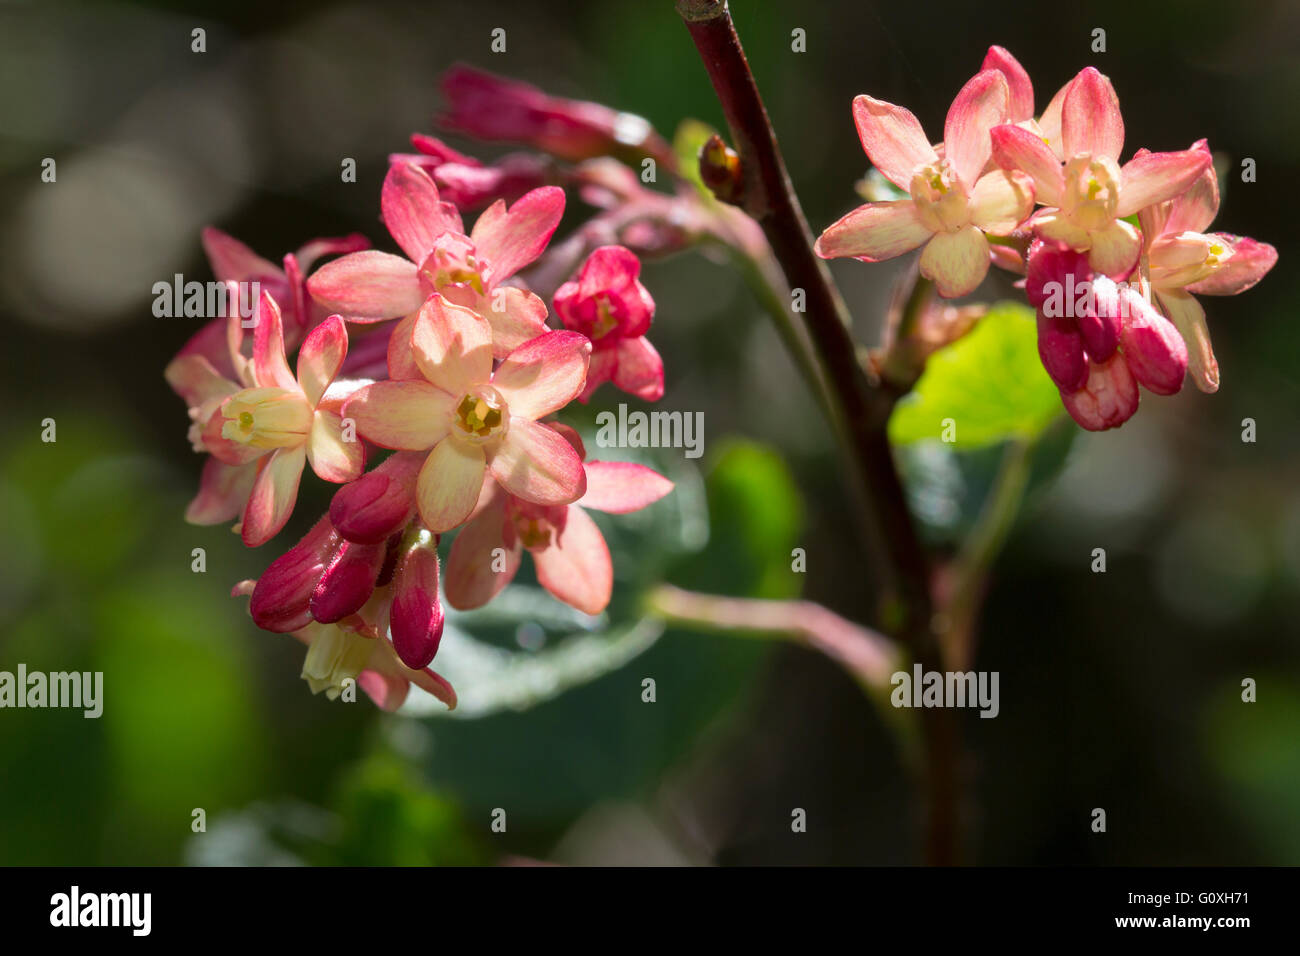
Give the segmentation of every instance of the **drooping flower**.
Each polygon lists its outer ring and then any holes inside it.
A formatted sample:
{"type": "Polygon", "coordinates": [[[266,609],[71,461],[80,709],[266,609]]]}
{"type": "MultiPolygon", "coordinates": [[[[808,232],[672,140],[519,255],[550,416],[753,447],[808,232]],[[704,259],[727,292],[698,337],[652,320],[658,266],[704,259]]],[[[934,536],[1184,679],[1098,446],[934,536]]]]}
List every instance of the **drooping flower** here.
{"type": "Polygon", "coordinates": [[[591,340],[593,349],[585,387],[578,400],[586,402],[600,384],[610,380],[620,389],[648,401],[660,400],[664,391],[663,364],[658,353],[645,337],[653,318],[655,305],[648,291],[639,280],[641,263],[635,254],[622,246],[605,246],[597,249],[587,258],[575,279],[566,282],[556,292],[553,302],[556,313],[567,328],[584,334],[591,340]]]}
{"type": "Polygon", "coordinates": [[[1030,177],[1015,169],[983,173],[991,152],[989,129],[1007,120],[1009,93],[1005,77],[995,69],[977,73],[960,91],[946,116],[942,158],[925,135],[915,116],[905,109],[861,94],[854,100],[853,113],[863,147],[875,167],[893,184],[909,192],[911,199],[871,203],[859,207],[828,228],[817,241],[816,252],[824,258],[854,257],[868,262],[889,259],[924,245],[919,268],[945,298],[966,295],[977,287],[990,269],[990,247],[985,234],[1009,234],[1031,213],[1034,195],[1030,177]]]}
{"type": "Polygon", "coordinates": [[[421,308],[411,330],[410,349],[419,377],[374,383],[357,391],[344,406],[344,415],[354,420],[361,435],[382,447],[405,451],[430,451],[418,475],[416,493],[419,513],[427,529],[438,534],[460,525],[472,512],[487,472],[513,494],[538,505],[562,505],[579,498],[585,487],[581,461],[569,444],[537,420],[563,407],[582,391],[592,346],[585,336],[570,331],[549,331],[518,346],[492,371],[492,331],[485,318],[434,293],[421,308]]]}
{"type": "Polygon", "coordinates": [[[633,160],[650,157],[670,172],[677,162],[672,148],[641,116],[617,111],[598,103],[553,97],[528,84],[504,78],[463,65],[457,65],[445,72],[440,85],[449,108],[437,118],[438,126],[483,140],[524,143],[573,162],[606,155],[633,160]]]}
{"type": "Polygon", "coordinates": [[[1059,388],[1067,410],[1085,429],[1098,430],[1120,425],[1138,408],[1138,383],[1157,394],[1168,395],[1180,391],[1188,365],[1188,351],[1176,329],[1133,284],[1118,283],[1093,271],[1086,256],[1059,242],[1034,242],[1027,262],[1026,295],[1037,312],[1039,354],[1048,373],[1059,388]]]}
{"type": "Polygon", "coordinates": [[[554,184],[555,177],[554,162],[532,153],[511,153],[487,164],[453,149],[435,137],[422,134],[412,134],[411,142],[417,153],[389,154],[390,165],[410,163],[427,171],[438,187],[440,196],[462,210],[479,209],[498,199],[513,202],[532,189],[554,184]]]}
{"type": "MultiPolygon", "coordinates": [[[[1188,190],[1172,200],[1146,207],[1139,214],[1146,245],[1147,270],[1155,299],[1181,334],[1189,349],[1191,374],[1201,391],[1214,393],[1219,385],[1219,371],[1207,328],[1204,310],[1193,294],[1233,295],[1253,287],[1277,262],[1277,250],[1269,244],[1231,234],[1206,232],[1218,212],[1219,190],[1214,167],[1209,164],[1188,190]]],[[[1204,139],[1192,148],[1209,151],[1204,139]]]]}
{"type": "Polygon", "coordinates": [[[202,441],[205,448],[227,465],[240,466],[256,461],[257,470],[239,527],[244,541],[250,547],[265,543],[283,527],[292,512],[303,467],[309,461],[317,476],[340,484],[358,477],[364,468],[364,447],[360,442],[345,440],[336,400],[326,400],[326,393],[346,355],[347,337],[342,319],[335,315],[311,331],[299,352],[297,377],[291,372],[285,358],[280,310],[269,293],[263,293],[260,303],[252,360],[240,371],[248,386],[226,397],[204,427],[202,441]]]}
{"type": "Polygon", "coordinates": [[[415,684],[441,701],[450,709],[454,709],[457,702],[455,691],[449,682],[430,668],[411,668],[402,663],[391,642],[382,637],[369,636],[348,625],[311,623],[292,634],[308,647],[301,674],[314,694],[324,692],[330,700],[336,700],[347,690],[349,680],[358,686],[384,711],[396,711],[405,700],[411,685],[415,684]]]}
{"type": "Polygon", "coordinates": [[[1141,153],[1120,168],[1118,163],[1124,140],[1124,126],[1117,97],[1109,79],[1090,66],[1081,71],[1067,87],[1061,102],[1060,156],[1044,139],[1043,135],[1022,125],[1004,124],[992,128],[993,158],[1003,169],[1022,171],[1033,178],[1037,201],[1048,207],[1034,214],[1031,224],[1043,239],[1063,241],[1076,251],[1087,252],[1093,269],[1112,278],[1124,278],[1138,262],[1141,242],[1135,226],[1124,220],[1151,204],[1166,201],[1187,189],[1210,163],[1207,152],[1195,148],[1179,152],[1141,153]]]}
{"type": "Polygon", "coordinates": [[[328,263],[308,280],[307,287],[314,299],[352,321],[364,323],[406,317],[392,332],[399,342],[409,336],[415,314],[433,291],[486,317],[491,324],[494,354],[499,358],[545,329],[546,305],[537,295],[503,283],[542,254],[565,210],[564,190],[552,186],[533,189],[508,208],[500,199],[482,213],[467,236],[456,208],[442,199],[428,172],[409,162],[390,166],[380,198],[385,224],[407,258],[375,250],[354,253],[328,263]]]}
{"type": "MultiPolygon", "coordinates": [[[[484,605],[511,581],[518,570],[524,549],[532,554],[539,583],[555,597],[587,614],[598,614],[608,605],[612,592],[613,575],[609,550],[599,529],[585,510],[589,508],[619,514],[640,510],[670,493],[674,483],[648,468],[633,462],[586,462],[586,494],[569,505],[542,506],[520,499],[495,487],[487,487],[476,514],[455,539],[447,561],[446,593],[449,604],[458,609],[470,609],[484,605]]],[[[576,432],[563,426],[552,427],[586,457],[576,432]]]]}

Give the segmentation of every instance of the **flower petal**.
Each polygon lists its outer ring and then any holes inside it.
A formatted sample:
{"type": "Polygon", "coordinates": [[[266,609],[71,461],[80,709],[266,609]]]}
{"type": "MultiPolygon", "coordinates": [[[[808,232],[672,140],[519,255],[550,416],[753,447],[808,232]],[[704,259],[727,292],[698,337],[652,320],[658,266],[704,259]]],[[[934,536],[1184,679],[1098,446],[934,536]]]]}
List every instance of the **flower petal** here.
{"type": "Polygon", "coordinates": [[[869,262],[886,260],[917,248],[933,234],[920,220],[915,204],[910,199],[871,203],[858,207],[827,228],[816,241],[815,250],[818,256],[825,259],[852,257],[869,262]]]}
{"type": "Polygon", "coordinates": [[[387,344],[387,366],[389,378],[393,380],[406,380],[423,379],[422,373],[415,361],[412,343],[413,330],[418,313],[412,313],[399,321],[392,329],[387,344]]]}
{"type": "Polygon", "coordinates": [[[207,258],[217,279],[223,282],[233,281],[240,282],[273,278],[284,279],[284,274],[279,267],[258,255],[248,246],[231,236],[213,227],[207,227],[202,230],[201,241],[207,258]]]}
{"type": "Polygon", "coordinates": [[[305,447],[300,446],[291,448],[281,448],[259,461],[257,474],[244,513],[241,525],[241,537],[247,547],[257,547],[269,540],[282,529],[292,513],[306,456],[305,447]]]}
{"type": "Polygon", "coordinates": [[[494,357],[503,358],[513,349],[546,331],[547,308],[543,299],[523,289],[507,286],[493,290],[485,316],[491,327],[494,357]],[[500,312],[494,307],[499,303],[501,307],[500,312]]]}
{"type": "Polygon", "coordinates": [[[1122,150],[1125,132],[1118,99],[1110,80],[1093,67],[1085,67],[1070,83],[1063,102],[1061,123],[1064,155],[1070,157],[1084,153],[1105,156],[1117,162],[1122,150]]]}
{"type": "Polygon", "coordinates": [[[359,390],[343,406],[342,417],[353,419],[361,436],[382,447],[410,451],[428,450],[447,436],[457,398],[422,380],[377,382],[359,390]]]}
{"type": "Polygon", "coordinates": [[[299,390],[298,382],[290,370],[286,360],[281,312],[278,305],[269,293],[263,292],[260,300],[256,321],[253,354],[253,366],[255,382],[260,386],[285,388],[295,391],[299,390]]]}
{"type": "Polygon", "coordinates": [[[591,461],[586,463],[587,491],[577,503],[584,508],[591,508],[610,513],[622,514],[640,510],[665,496],[674,489],[673,482],[649,468],[636,463],[591,461]]]}
{"type": "Polygon", "coordinates": [[[1125,277],[1137,263],[1141,248],[1141,241],[1136,229],[1130,223],[1120,220],[1116,220],[1102,230],[1090,233],[1089,263],[1098,272],[1116,279],[1125,277]]]}
{"type": "Polygon", "coordinates": [[[1165,313],[1181,335],[1188,352],[1188,370],[1201,392],[1212,393],[1218,391],[1220,379],[1218,362],[1214,354],[1203,308],[1195,297],[1182,290],[1156,290],[1156,296],[1165,313]]]}
{"type": "Polygon", "coordinates": [[[1062,114],[1065,97],[1069,90],[1070,84],[1066,83],[1054,95],[1038,120],[1038,130],[1042,139],[1060,162],[1064,162],[1066,158],[1062,138],[1062,114]]]}
{"type": "Polygon", "coordinates": [[[892,183],[905,191],[909,189],[912,176],[918,167],[936,162],[938,158],[916,117],[907,109],[864,95],[854,98],[852,109],[855,124],[864,150],[874,166],[892,183]]]}
{"type": "Polygon", "coordinates": [[[173,390],[192,408],[197,408],[211,401],[225,398],[239,390],[238,384],[221,375],[207,358],[197,353],[179,355],[165,368],[164,377],[173,390]]]}
{"type": "Polygon", "coordinates": [[[490,286],[499,283],[536,259],[546,247],[562,217],[565,205],[565,193],[560,187],[547,186],[529,191],[507,209],[504,202],[499,200],[482,213],[473,228],[471,238],[477,251],[488,263],[489,273],[485,278],[490,286]]]}
{"type": "Polygon", "coordinates": [[[457,535],[452,545],[445,569],[444,584],[447,601],[454,609],[467,610],[485,605],[513,579],[521,563],[522,548],[517,540],[509,547],[504,541],[505,495],[498,495],[490,504],[479,512],[457,535]],[[502,549],[500,556],[495,553],[498,548],[502,549]]]}
{"type": "Polygon", "coordinates": [[[567,331],[549,331],[512,350],[493,375],[492,383],[507,403],[511,415],[536,420],[563,407],[582,391],[592,348],[590,341],[582,333],[567,331]]]}
{"type": "Polygon", "coordinates": [[[452,438],[447,438],[438,443],[428,457],[418,476],[416,495],[421,519],[429,530],[439,534],[449,531],[464,522],[472,512],[478,500],[486,467],[485,454],[481,447],[470,445],[452,438]]]}
{"type": "Polygon", "coordinates": [[[339,315],[332,315],[310,332],[299,351],[297,363],[297,381],[313,407],[317,405],[344,362],[348,348],[348,338],[343,320],[339,315]]]}
{"type": "Polygon", "coordinates": [[[1130,216],[1147,206],[1168,200],[1186,191],[1212,163],[1208,150],[1194,149],[1176,152],[1147,153],[1136,156],[1121,168],[1121,186],[1116,211],[1118,217],[1130,216]]]}
{"type": "Polygon", "coordinates": [[[186,509],[185,518],[190,524],[209,525],[222,523],[237,518],[249,496],[257,470],[253,464],[229,465],[214,457],[210,457],[205,463],[200,478],[199,491],[186,509]]]}
{"type": "Polygon", "coordinates": [[[418,310],[425,297],[418,278],[418,268],[413,262],[398,256],[374,250],[367,250],[347,255],[326,264],[307,279],[307,288],[312,297],[329,311],[340,313],[353,322],[372,322],[399,317],[418,310]]]}
{"type": "Polygon", "coordinates": [[[473,387],[490,379],[492,370],[492,336],[490,323],[474,311],[451,303],[436,293],[429,297],[421,308],[412,331],[412,347],[415,360],[425,378],[436,386],[459,398],[473,387]]]}
{"type": "Polygon", "coordinates": [[[617,346],[617,363],[613,371],[613,381],[618,388],[645,401],[658,401],[664,394],[664,370],[662,358],[652,344],[644,337],[622,339],[617,346]]]}
{"type": "Polygon", "coordinates": [[[546,505],[569,504],[585,494],[585,475],[581,459],[570,443],[551,427],[523,418],[512,418],[507,434],[491,463],[491,474],[507,491],[531,503],[546,505]]]}
{"type": "Polygon", "coordinates": [[[944,130],[944,147],[945,157],[963,183],[969,186],[975,183],[991,155],[990,128],[1008,121],[1009,90],[1006,78],[998,70],[983,70],[964,85],[951,105],[946,118],[944,130]]]}
{"type": "Polygon", "coordinates": [[[990,267],[989,244],[980,230],[972,225],[952,233],[937,233],[925,247],[920,258],[920,272],[934,282],[940,295],[948,299],[972,293],[984,278],[990,267]]]}
{"type": "Polygon", "coordinates": [[[1272,245],[1246,237],[1239,237],[1216,232],[1212,237],[1222,242],[1232,250],[1232,256],[1212,272],[1210,276],[1187,287],[1189,291],[1200,294],[1219,295],[1233,295],[1249,289],[1261,280],[1277,261],[1278,253],[1272,245]]]}
{"type": "MultiPolygon", "coordinates": [[[[1204,233],[1218,213],[1220,198],[1217,176],[1212,161],[1187,190],[1172,200],[1164,226],[1164,230],[1175,233],[1187,231],[1204,233]]],[[[1208,151],[1208,146],[1205,140],[1199,140],[1192,148],[1208,151]]]]}
{"type": "Polygon", "coordinates": [[[983,231],[998,234],[1008,234],[1029,216],[1034,204],[1034,188],[1032,178],[1024,172],[1000,170],[983,176],[976,183],[970,198],[971,221],[983,231]]]}
{"type": "Polygon", "coordinates": [[[326,481],[339,484],[355,480],[363,474],[365,463],[365,445],[360,439],[349,441],[343,439],[340,415],[333,412],[318,409],[315,413],[307,445],[308,459],[315,474],[326,481]]]}
{"type": "Polygon", "coordinates": [[[990,47],[981,66],[981,70],[997,70],[1002,74],[1008,85],[1008,119],[1012,122],[1019,122],[1032,119],[1034,114],[1034,95],[1031,81],[1027,72],[1015,57],[1003,47],[995,45],[990,47]]]}
{"type": "Polygon", "coordinates": [[[569,507],[563,527],[552,544],[533,553],[539,583],[558,599],[589,615],[598,614],[606,608],[612,595],[613,575],[611,558],[605,541],[594,521],[580,507],[569,507]]]}
{"type": "Polygon", "coordinates": [[[448,231],[463,233],[461,219],[454,206],[441,200],[436,185],[424,170],[410,163],[398,163],[390,167],[382,187],[381,206],[384,221],[390,233],[412,262],[421,263],[431,252],[437,239],[448,231]]]}
{"type": "Polygon", "coordinates": [[[1037,201],[1054,207],[1060,204],[1064,186],[1064,180],[1060,161],[1044,141],[1030,131],[1014,125],[1001,125],[991,130],[992,155],[997,164],[1006,170],[1022,170],[1034,180],[1037,201]]]}

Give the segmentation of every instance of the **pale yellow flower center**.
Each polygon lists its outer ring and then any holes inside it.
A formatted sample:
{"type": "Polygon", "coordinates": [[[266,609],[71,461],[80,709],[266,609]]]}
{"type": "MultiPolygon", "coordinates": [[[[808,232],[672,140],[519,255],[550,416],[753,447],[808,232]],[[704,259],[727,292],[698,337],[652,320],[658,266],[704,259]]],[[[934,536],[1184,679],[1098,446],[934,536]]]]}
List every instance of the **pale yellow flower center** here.
{"type": "Polygon", "coordinates": [[[509,418],[506,402],[497,390],[488,384],[480,384],[464,395],[457,405],[454,416],[454,425],[460,437],[476,445],[504,435],[508,428],[509,418]]]}
{"type": "Polygon", "coordinates": [[[947,161],[941,160],[934,164],[923,167],[913,175],[909,191],[922,223],[933,232],[954,232],[966,226],[970,220],[968,192],[947,161]]]}
{"type": "Polygon", "coordinates": [[[225,418],[221,433],[224,438],[261,449],[296,447],[306,441],[312,427],[313,409],[302,393],[281,388],[254,388],[240,391],[228,400],[221,411],[225,418]]]}
{"type": "Polygon", "coordinates": [[[1118,203],[1120,174],[1117,165],[1107,157],[1084,154],[1074,157],[1067,163],[1064,172],[1065,188],[1061,206],[1062,212],[1073,224],[1087,231],[1103,230],[1114,219],[1118,203]]]}

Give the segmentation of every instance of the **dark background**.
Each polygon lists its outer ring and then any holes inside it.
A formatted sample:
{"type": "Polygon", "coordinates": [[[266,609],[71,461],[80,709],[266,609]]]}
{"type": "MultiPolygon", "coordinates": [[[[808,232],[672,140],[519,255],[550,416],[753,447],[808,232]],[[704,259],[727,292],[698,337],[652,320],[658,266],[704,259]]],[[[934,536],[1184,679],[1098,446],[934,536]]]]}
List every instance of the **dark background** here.
{"type": "MultiPolygon", "coordinates": [[[[431,124],[439,72],[459,60],[646,116],[666,136],[686,117],[723,124],[692,43],[669,2],[8,3],[0,7],[0,311],[4,324],[0,481],[0,668],[105,670],[107,702],[98,722],[71,711],[0,711],[0,863],[347,862],[488,862],[518,856],[573,862],[916,863],[920,807],[887,730],[853,683],[828,661],[802,650],[673,630],[631,666],[533,710],[470,722],[422,722],[312,698],[299,680],[300,646],[256,630],[226,588],[261,571],[279,545],[248,553],[225,528],[189,528],[181,517],[199,470],[185,440],[185,411],[161,377],[195,320],[153,318],[150,286],[175,274],[207,280],[198,229],[214,223],[274,260],[311,237],[361,231],[388,247],[376,215],[386,156],[431,124]],[[657,705],[639,703],[642,676],[659,679],[657,705]],[[487,830],[494,807],[511,811],[507,834],[487,830]],[[357,159],[358,183],[339,183],[341,158],[357,159]],[[190,548],[207,548],[207,574],[190,572],[190,548]],[[492,28],[507,29],[507,53],[488,52],[492,28]],[[208,811],[208,833],[190,834],[193,807],[208,811]],[[39,181],[45,156],[58,159],[57,184],[39,181]],[[808,833],[791,833],[793,807],[808,810],[808,833]],[[44,417],[58,420],[57,444],[39,441],[44,417]],[[189,51],[193,27],[207,29],[207,53],[189,51]]],[[[969,719],[967,858],[979,863],[1300,863],[1300,669],[1295,618],[1300,587],[1300,476],[1295,183],[1300,182],[1300,5],[1281,3],[736,3],[734,15],[809,218],[818,231],[857,202],[851,185],[866,170],[848,108],[860,91],[910,107],[937,139],[948,102],[994,42],[1009,47],[1035,78],[1037,109],[1082,66],[1096,64],[1117,86],[1132,149],[1181,149],[1203,136],[1227,164],[1219,228],[1274,243],[1281,262],[1259,288],[1233,299],[1204,299],[1223,375],[1219,394],[1152,398],[1121,431],[1076,439],[1057,479],[1037,484],[994,577],[976,666],[1001,672],[1001,716],[969,719]],[[1107,574],[1089,572],[1092,548],[1107,548],[1107,574]],[[1257,160],[1257,183],[1240,183],[1241,158],[1257,160]],[[1092,808],[1107,809],[1108,833],[1090,832],[1092,808]],[[1242,678],[1258,681],[1258,703],[1240,702],[1242,678]],[[807,30],[807,53],[790,51],[793,28],[807,30]],[[1090,52],[1095,27],[1107,30],[1107,53],[1090,52]],[[1240,441],[1245,417],[1257,421],[1258,442],[1240,441]]],[[[681,585],[772,597],[803,592],[852,617],[869,589],[830,441],[753,296],[728,268],[691,253],[645,267],[659,309],[652,337],[666,358],[668,407],[706,411],[711,542],[667,573],[681,585]],[[805,581],[772,583],[794,545],[811,555],[805,581]]],[[[862,341],[874,343],[897,264],[834,263],[862,341]]],[[[302,499],[284,545],[327,501],[319,487],[302,499]]],[[[1014,293],[1002,276],[979,292],[988,300],[1014,293]]],[[[478,156],[502,152],[453,139],[478,156]]]]}

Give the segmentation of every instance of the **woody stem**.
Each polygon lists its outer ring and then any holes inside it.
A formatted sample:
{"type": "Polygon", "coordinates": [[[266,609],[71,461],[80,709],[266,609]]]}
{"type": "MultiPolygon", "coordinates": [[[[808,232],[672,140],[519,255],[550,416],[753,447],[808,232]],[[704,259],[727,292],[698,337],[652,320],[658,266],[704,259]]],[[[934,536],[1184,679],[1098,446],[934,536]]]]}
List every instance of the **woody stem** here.
{"type": "MultiPolygon", "coordinates": [[[[886,384],[869,380],[850,334],[850,316],[826,266],[813,252],[813,237],[791,183],[776,138],[732,20],[725,0],[677,0],[677,8],[698,50],[725,115],[741,166],[740,205],[759,223],[792,289],[804,290],[806,310],[800,313],[834,407],[838,437],[852,468],[854,494],[862,514],[864,535],[881,582],[878,616],[882,629],[904,642],[926,670],[943,670],[941,648],[933,629],[929,563],[912,520],[886,434],[887,419],[900,393],[886,384]]],[[[932,710],[924,718],[927,745],[926,778],[928,793],[927,858],[934,863],[954,863],[957,849],[957,733],[950,711],[932,710]]]]}

